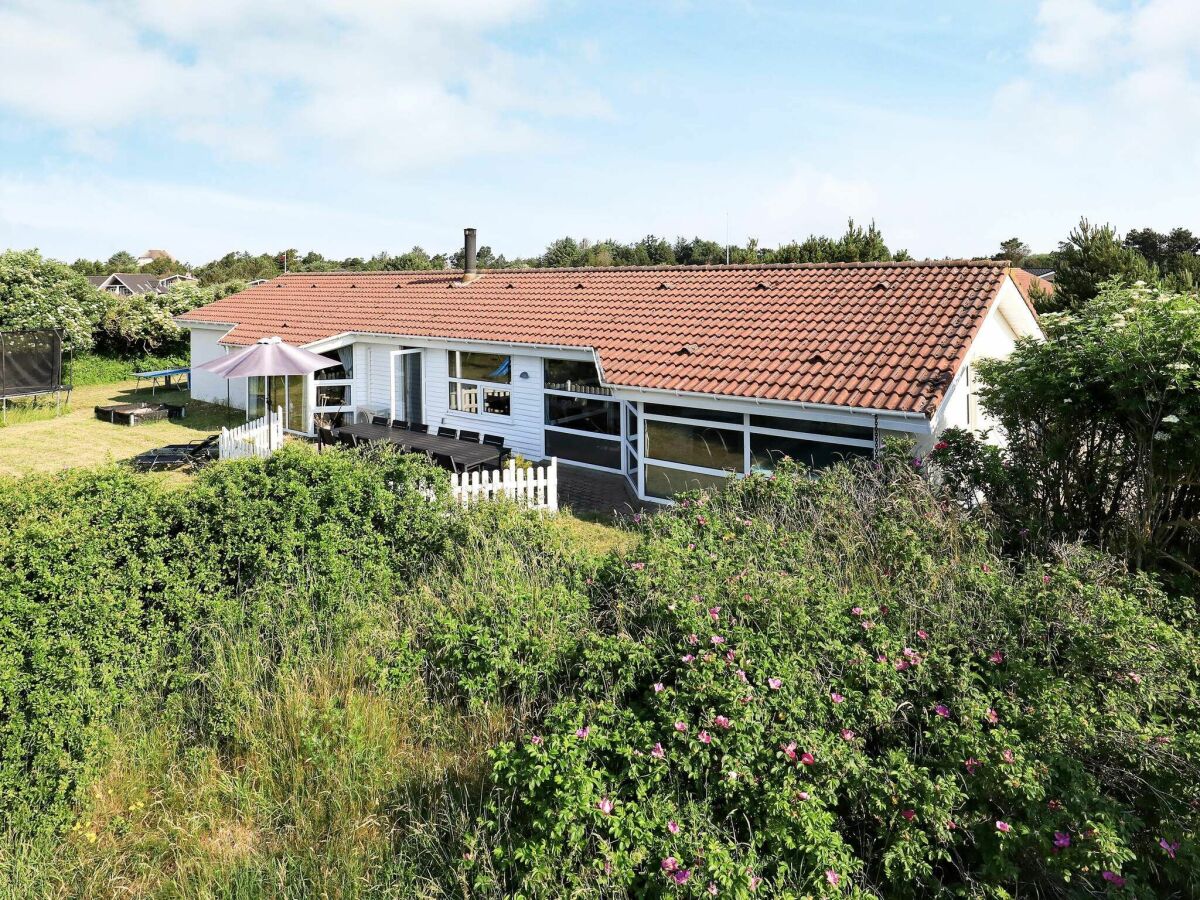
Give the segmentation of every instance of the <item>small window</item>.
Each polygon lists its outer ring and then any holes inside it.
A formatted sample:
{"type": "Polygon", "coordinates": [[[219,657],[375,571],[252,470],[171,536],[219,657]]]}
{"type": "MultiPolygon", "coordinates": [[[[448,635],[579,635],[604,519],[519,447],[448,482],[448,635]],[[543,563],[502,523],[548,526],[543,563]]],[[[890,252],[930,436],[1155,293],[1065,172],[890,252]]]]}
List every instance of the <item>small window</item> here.
{"type": "Polygon", "coordinates": [[[856,458],[871,458],[874,452],[865,448],[815,441],[751,433],[752,472],[771,472],[785,456],[809,468],[819,469],[856,458]]]}
{"type": "Polygon", "coordinates": [[[645,404],[642,411],[647,414],[676,417],[742,425],[744,419],[743,414],[725,411],[686,407],[662,404],[645,404]]]}
{"type": "Polygon", "coordinates": [[[750,426],[770,429],[806,433],[872,441],[875,436],[871,427],[774,416],[750,415],[750,426]]]}
{"type": "Polygon", "coordinates": [[[314,380],[323,381],[351,380],[353,376],[353,348],[348,346],[319,354],[337,363],[337,365],[314,372],[314,380]]]}
{"type": "Polygon", "coordinates": [[[586,361],[547,359],[545,363],[544,376],[544,385],[546,389],[580,393],[610,395],[612,390],[601,386],[600,380],[596,367],[592,362],[586,361]]]}

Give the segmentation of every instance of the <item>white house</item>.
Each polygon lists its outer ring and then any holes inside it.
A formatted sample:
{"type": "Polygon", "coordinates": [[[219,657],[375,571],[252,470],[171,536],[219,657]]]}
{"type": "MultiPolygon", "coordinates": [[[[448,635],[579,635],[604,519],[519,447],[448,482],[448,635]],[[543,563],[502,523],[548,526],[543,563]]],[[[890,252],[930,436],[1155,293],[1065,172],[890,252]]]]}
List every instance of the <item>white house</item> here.
{"type": "MultiPolygon", "coordinates": [[[[315,421],[336,426],[368,413],[499,435],[518,453],[532,459],[549,458],[623,474],[641,499],[660,500],[688,487],[713,484],[733,473],[769,470],[783,454],[819,467],[842,456],[871,455],[888,434],[908,434],[928,447],[947,426],[986,427],[974,400],[974,361],[1009,354],[1018,337],[1041,334],[1033,309],[1005,266],[995,261],[627,268],[478,270],[474,268],[474,230],[468,230],[465,271],[289,273],[179,317],[190,331],[192,363],[202,363],[271,334],[329,356],[340,364],[309,377],[272,380],[273,403],[284,408],[288,430],[312,435],[315,421]]],[[[192,396],[262,413],[263,381],[232,383],[194,370],[192,396]]]]}

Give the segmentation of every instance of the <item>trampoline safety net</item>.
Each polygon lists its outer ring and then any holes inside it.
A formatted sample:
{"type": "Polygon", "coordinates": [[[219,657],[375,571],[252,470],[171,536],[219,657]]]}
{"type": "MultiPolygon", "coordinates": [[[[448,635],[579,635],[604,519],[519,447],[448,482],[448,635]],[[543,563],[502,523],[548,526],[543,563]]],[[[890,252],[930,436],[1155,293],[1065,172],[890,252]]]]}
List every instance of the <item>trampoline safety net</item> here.
{"type": "Polygon", "coordinates": [[[54,392],[64,389],[62,374],[62,340],[60,334],[52,330],[0,332],[0,398],[5,399],[33,394],[54,392]]]}

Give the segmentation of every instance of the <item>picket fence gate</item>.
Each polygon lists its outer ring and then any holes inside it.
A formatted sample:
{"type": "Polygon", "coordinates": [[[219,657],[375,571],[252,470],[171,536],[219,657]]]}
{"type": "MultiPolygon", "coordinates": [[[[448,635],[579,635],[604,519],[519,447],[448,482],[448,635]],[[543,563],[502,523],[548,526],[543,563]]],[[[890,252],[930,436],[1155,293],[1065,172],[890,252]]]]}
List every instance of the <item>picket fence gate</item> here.
{"type": "Polygon", "coordinates": [[[513,459],[503,469],[479,471],[450,475],[452,494],[458,502],[465,506],[477,500],[511,499],[530,508],[555,512],[558,508],[557,490],[558,482],[557,458],[553,457],[548,463],[527,469],[518,467],[513,459]]]}
{"type": "Polygon", "coordinates": [[[269,424],[266,416],[233,429],[222,427],[218,441],[219,458],[223,460],[257,457],[268,458],[274,450],[283,446],[284,436],[282,409],[280,407],[272,417],[269,424]]]}

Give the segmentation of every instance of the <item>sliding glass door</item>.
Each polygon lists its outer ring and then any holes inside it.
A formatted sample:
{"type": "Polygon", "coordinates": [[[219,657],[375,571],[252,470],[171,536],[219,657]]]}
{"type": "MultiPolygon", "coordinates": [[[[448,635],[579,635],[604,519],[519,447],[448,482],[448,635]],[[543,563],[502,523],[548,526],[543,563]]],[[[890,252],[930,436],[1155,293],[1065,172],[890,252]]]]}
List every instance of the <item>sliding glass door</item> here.
{"type": "Polygon", "coordinates": [[[390,387],[391,399],[390,406],[392,418],[412,422],[422,423],[424,419],[423,400],[424,395],[422,349],[408,349],[391,352],[390,356],[391,372],[390,387]]]}

